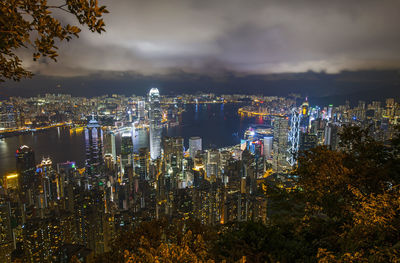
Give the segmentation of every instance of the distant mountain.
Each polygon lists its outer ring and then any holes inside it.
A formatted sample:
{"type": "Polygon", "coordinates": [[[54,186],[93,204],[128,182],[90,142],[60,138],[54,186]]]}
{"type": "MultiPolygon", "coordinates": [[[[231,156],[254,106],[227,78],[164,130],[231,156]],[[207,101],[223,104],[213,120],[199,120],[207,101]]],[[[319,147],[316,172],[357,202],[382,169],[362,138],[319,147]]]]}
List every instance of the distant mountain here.
{"type": "Polygon", "coordinates": [[[145,95],[150,87],[155,86],[160,89],[161,94],[171,95],[184,93],[211,92],[218,94],[230,94],[234,93],[271,95],[278,96],[286,96],[290,93],[298,93],[309,97],[311,102],[319,103],[327,101],[331,103],[342,103],[347,99],[354,103],[358,100],[381,100],[387,97],[400,97],[400,71],[383,71],[371,70],[369,71],[344,71],[337,74],[328,74],[324,72],[287,73],[260,75],[250,75],[228,72],[212,75],[201,75],[178,72],[167,75],[159,75],[147,76],[131,73],[102,72],[82,77],[61,77],[35,76],[31,79],[15,82],[0,83],[0,97],[19,96],[33,96],[46,93],[68,93],[74,96],[97,96],[106,94],[145,95]]]}

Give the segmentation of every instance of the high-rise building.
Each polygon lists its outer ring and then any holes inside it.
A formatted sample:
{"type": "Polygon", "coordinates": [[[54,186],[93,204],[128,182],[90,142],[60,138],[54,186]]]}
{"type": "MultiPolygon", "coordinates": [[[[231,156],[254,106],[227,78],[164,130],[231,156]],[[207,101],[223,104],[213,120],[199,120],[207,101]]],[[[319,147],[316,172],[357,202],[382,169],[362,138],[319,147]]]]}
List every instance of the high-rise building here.
{"type": "Polygon", "coordinates": [[[34,175],[36,166],[35,162],[35,158],[34,151],[29,147],[25,145],[22,145],[16,152],[16,167],[20,182],[19,184],[23,192],[31,188],[34,180],[34,175]]]}
{"type": "Polygon", "coordinates": [[[274,128],[273,135],[274,133],[273,144],[273,170],[278,173],[282,173],[289,168],[289,163],[287,162],[288,148],[288,131],[289,121],[287,117],[281,117],[277,116],[279,117],[275,117],[274,124],[274,128]]]}
{"type": "Polygon", "coordinates": [[[173,140],[172,145],[173,155],[176,156],[177,167],[180,169],[182,169],[183,154],[184,146],[184,139],[181,137],[174,137],[173,140]]]}
{"type": "Polygon", "coordinates": [[[65,197],[66,193],[65,194],[65,189],[66,184],[72,184],[76,175],[76,166],[75,162],[67,162],[63,163],[58,163],[57,166],[57,172],[60,179],[60,194],[61,198],[65,197]]]}
{"type": "Polygon", "coordinates": [[[160,96],[159,92],[157,88],[152,88],[149,93],[149,99],[150,109],[149,113],[150,129],[150,156],[153,161],[161,157],[161,140],[162,128],[161,123],[162,115],[160,103],[160,96]]]}
{"type": "Polygon", "coordinates": [[[14,106],[11,104],[1,104],[0,102],[0,129],[6,129],[13,128],[17,127],[17,124],[16,119],[14,106]]]}
{"type": "Polygon", "coordinates": [[[302,152],[307,151],[316,147],[317,147],[318,143],[318,139],[317,135],[308,133],[302,133],[300,134],[299,151],[302,152]]]}
{"type": "Polygon", "coordinates": [[[121,139],[121,156],[122,170],[124,171],[125,168],[129,165],[133,165],[133,146],[132,137],[131,133],[123,133],[121,139]]]}
{"type": "Polygon", "coordinates": [[[51,202],[61,198],[61,191],[60,187],[61,185],[59,181],[59,175],[53,170],[52,166],[52,162],[50,158],[43,158],[40,164],[37,165],[36,174],[37,177],[40,178],[40,183],[38,186],[39,191],[38,191],[36,199],[38,198],[38,202],[37,206],[42,209],[47,208],[51,202]]]}
{"type": "Polygon", "coordinates": [[[328,123],[325,129],[325,136],[324,145],[330,146],[329,147],[329,148],[336,151],[339,145],[339,126],[335,123],[328,123]]]}
{"type": "Polygon", "coordinates": [[[212,177],[210,176],[216,176],[216,178],[219,174],[219,165],[220,161],[219,159],[220,155],[218,150],[216,149],[212,149],[207,152],[207,156],[206,173],[208,178],[212,177]]]}
{"type": "Polygon", "coordinates": [[[145,118],[145,101],[138,101],[138,119],[140,120],[144,120],[145,118]]]}
{"type": "MultiPolygon", "coordinates": [[[[299,148],[300,125],[301,124],[302,116],[298,111],[296,108],[293,108],[291,112],[291,116],[290,129],[288,136],[288,155],[287,159],[288,163],[292,166],[296,163],[296,159],[299,148]]],[[[304,111],[304,103],[303,105],[303,113],[306,112],[307,115],[308,108],[304,111]]],[[[305,115],[303,115],[307,118],[309,117],[305,115]]]]}
{"type": "Polygon", "coordinates": [[[110,131],[108,131],[102,135],[104,135],[104,154],[111,154],[115,161],[116,159],[116,147],[115,136],[114,132],[110,131]]]}
{"type": "Polygon", "coordinates": [[[271,158],[272,154],[273,146],[273,137],[271,136],[266,136],[268,137],[264,137],[263,141],[264,145],[264,157],[268,159],[271,158]]]}
{"type": "Polygon", "coordinates": [[[85,134],[86,156],[86,160],[85,164],[86,170],[89,175],[98,175],[100,166],[103,162],[103,132],[99,123],[95,119],[93,115],[92,118],[89,122],[85,130],[85,134]]]}
{"type": "Polygon", "coordinates": [[[10,201],[3,197],[0,197],[0,262],[11,262],[11,253],[14,247],[13,240],[12,219],[10,201]]]}
{"type": "Polygon", "coordinates": [[[189,140],[189,153],[191,158],[194,159],[196,155],[197,151],[202,150],[202,141],[201,137],[190,137],[189,140]]]}

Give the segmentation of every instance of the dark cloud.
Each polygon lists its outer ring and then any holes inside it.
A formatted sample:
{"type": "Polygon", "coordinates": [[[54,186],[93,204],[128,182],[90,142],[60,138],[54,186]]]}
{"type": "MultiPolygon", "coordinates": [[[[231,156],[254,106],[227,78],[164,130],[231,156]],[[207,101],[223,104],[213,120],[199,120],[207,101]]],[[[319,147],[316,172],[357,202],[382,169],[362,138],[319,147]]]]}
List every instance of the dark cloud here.
{"type": "MultiPolygon", "coordinates": [[[[202,1],[194,0],[179,1],[175,0],[121,0],[115,1],[99,1],[108,6],[110,14],[106,15],[107,32],[101,35],[96,35],[84,30],[80,38],[61,45],[59,63],[48,63],[36,64],[27,59],[27,65],[36,72],[45,75],[72,77],[86,75],[101,71],[124,72],[134,72],[146,75],[163,74],[179,71],[189,73],[213,73],[227,70],[239,73],[257,74],[287,72],[304,72],[308,70],[334,72],[338,72],[345,69],[385,69],[400,68],[400,1],[396,0],[329,1],[303,0],[268,1],[264,0],[206,0],[202,1]]],[[[69,17],[62,16],[66,20],[71,21],[69,17]]]]}
{"type": "Polygon", "coordinates": [[[221,72],[215,75],[186,73],[181,71],[176,71],[169,74],[144,75],[130,72],[104,72],[92,73],[87,76],[67,77],[36,76],[32,79],[23,81],[19,83],[9,82],[0,89],[0,98],[11,96],[34,96],[40,93],[67,93],[76,96],[99,96],[107,94],[144,95],[148,92],[149,87],[156,86],[163,95],[172,95],[184,93],[211,92],[218,94],[242,93],[249,94],[262,94],[272,96],[285,96],[291,93],[298,93],[309,97],[312,103],[317,103],[323,105],[328,102],[336,104],[343,103],[347,99],[353,102],[360,100],[381,100],[389,97],[400,98],[400,71],[365,71],[349,72],[345,71],[337,74],[332,74],[309,72],[299,73],[261,74],[240,74],[232,72],[221,72]]]}

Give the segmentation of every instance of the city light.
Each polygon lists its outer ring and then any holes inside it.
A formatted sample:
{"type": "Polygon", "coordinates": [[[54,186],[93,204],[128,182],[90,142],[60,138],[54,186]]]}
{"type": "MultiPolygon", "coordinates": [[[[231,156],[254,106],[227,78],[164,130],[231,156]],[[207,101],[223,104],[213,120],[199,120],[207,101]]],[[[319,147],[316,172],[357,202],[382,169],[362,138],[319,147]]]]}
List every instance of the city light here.
{"type": "Polygon", "coordinates": [[[11,174],[9,175],[8,176],[7,174],[6,179],[11,179],[16,178],[20,175],[16,174],[11,174]]]}

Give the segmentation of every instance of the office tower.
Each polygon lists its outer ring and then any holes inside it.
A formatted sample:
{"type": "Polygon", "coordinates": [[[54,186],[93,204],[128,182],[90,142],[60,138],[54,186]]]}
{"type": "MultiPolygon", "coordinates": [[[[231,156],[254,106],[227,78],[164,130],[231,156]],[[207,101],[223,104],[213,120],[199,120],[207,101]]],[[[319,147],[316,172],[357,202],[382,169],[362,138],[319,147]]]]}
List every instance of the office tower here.
{"type": "Polygon", "coordinates": [[[3,103],[5,104],[0,104],[0,129],[6,129],[15,128],[18,126],[17,125],[14,106],[11,104],[7,104],[3,103]]]}
{"type": "Polygon", "coordinates": [[[191,158],[194,159],[196,156],[197,151],[201,151],[202,149],[202,139],[199,137],[190,137],[189,140],[189,153],[191,158]]]}
{"type": "Polygon", "coordinates": [[[113,158],[112,154],[108,154],[108,153],[104,155],[104,158],[105,168],[107,172],[111,172],[114,171],[115,162],[113,158]]]}
{"type": "Polygon", "coordinates": [[[150,110],[149,114],[150,128],[150,156],[153,161],[161,157],[161,140],[162,128],[161,123],[162,115],[160,103],[160,97],[159,92],[157,88],[152,88],[149,93],[149,98],[150,110]]]}
{"type": "Polygon", "coordinates": [[[68,186],[73,184],[75,176],[76,176],[76,166],[75,162],[68,162],[70,161],[63,163],[58,163],[57,166],[57,173],[59,177],[59,181],[60,197],[63,198],[67,196],[67,188],[68,186]]]}
{"type": "Polygon", "coordinates": [[[327,117],[330,121],[333,117],[333,105],[331,104],[328,106],[327,117]]]}
{"type": "Polygon", "coordinates": [[[355,116],[357,120],[362,120],[360,121],[364,120],[366,116],[365,117],[366,111],[366,105],[365,101],[360,101],[359,100],[358,105],[355,112],[355,116]]]}
{"type": "Polygon", "coordinates": [[[145,101],[138,101],[138,119],[140,120],[144,120],[145,118],[145,101]]]}
{"type": "Polygon", "coordinates": [[[168,164],[171,160],[171,157],[173,153],[173,139],[170,137],[166,137],[168,136],[164,137],[163,138],[163,149],[164,159],[168,164]]]}
{"type": "Polygon", "coordinates": [[[135,158],[135,173],[139,176],[141,180],[147,180],[149,179],[148,172],[148,148],[140,148],[138,153],[135,158]]]}
{"type": "Polygon", "coordinates": [[[134,151],[136,153],[138,153],[140,148],[145,148],[149,146],[149,137],[148,130],[141,124],[137,122],[135,122],[132,127],[132,135],[133,139],[134,151]]]}
{"type": "Polygon", "coordinates": [[[324,145],[330,146],[328,147],[333,150],[337,150],[339,145],[339,126],[335,123],[328,123],[326,127],[325,128],[325,136],[324,145]]]}
{"type": "Polygon", "coordinates": [[[316,147],[317,147],[318,143],[318,139],[317,135],[308,133],[302,133],[300,134],[299,151],[302,152],[307,151],[316,147]]]}
{"type": "MultiPolygon", "coordinates": [[[[288,163],[292,166],[295,165],[298,151],[299,149],[299,144],[300,124],[302,119],[302,115],[300,114],[296,108],[293,108],[291,112],[291,116],[290,129],[288,136],[288,154],[287,159],[288,163]]],[[[304,112],[307,114],[308,108],[305,111],[303,105],[303,114],[304,112]]],[[[308,117],[306,114],[305,117],[308,117]]]]}
{"type": "Polygon", "coordinates": [[[219,159],[220,155],[218,150],[216,149],[212,149],[207,151],[207,159],[206,170],[207,178],[209,178],[209,179],[213,176],[217,177],[219,174],[219,165],[220,161],[219,159]]]}
{"type": "Polygon", "coordinates": [[[282,117],[276,116],[274,122],[274,127],[273,136],[274,134],[273,143],[273,170],[278,173],[282,173],[289,168],[289,164],[286,160],[288,155],[287,148],[288,150],[288,128],[289,122],[287,117],[282,117]]]}
{"type": "Polygon", "coordinates": [[[122,170],[123,172],[128,165],[133,165],[133,145],[131,133],[123,133],[121,139],[121,160],[122,170]]]}
{"type": "Polygon", "coordinates": [[[176,156],[176,160],[178,169],[181,170],[182,168],[183,155],[184,145],[184,139],[181,137],[173,137],[172,146],[173,155],[176,156]]]}
{"type": "Polygon", "coordinates": [[[95,119],[93,115],[92,118],[89,122],[85,130],[86,159],[85,164],[87,175],[98,175],[100,172],[100,167],[103,162],[103,132],[99,123],[95,119]]]}
{"type": "Polygon", "coordinates": [[[107,131],[104,135],[104,154],[111,154],[114,160],[116,160],[116,148],[115,135],[113,131],[107,131]]]}
{"type": "Polygon", "coordinates": [[[264,157],[267,159],[271,158],[272,154],[273,144],[273,136],[266,136],[268,137],[264,137],[263,141],[264,145],[264,157]]]}
{"type": "Polygon", "coordinates": [[[16,168],[17,172],[19,175],[19,185],[21,188],[22,192],[27,192],[31,189],[33,189],[33,186],[35,178],[34,175],[36,166],[35,161],[34,151],[29,147],[25,145],[22,145],[16,152],[16,168]]]}
{"type": "Polygon", "coordinates": [[[313,120],[311,124],[311,127],[310,134],[313,134],[317,135],[318,140],[318,144],[323,144],[325,135],[325,128],[327,124],[327,121],[320,118],[319,119],[313,120]]]}
{"type": "Polygon", "coordinates": [[[50,158],[43,158],[40,164],[37,164],[36,175],[40,180],[40,184],[37,185],[39,190],[36,198],[39,198],[37,207],[43,209],[47,208],[53,203],[61,198],[61,192],[60,185],[61,185],[59,176],[54,170],[52,166],[52,162],[50,158]]]}
{"type": "Polygon", "coordinates": [[[11,253],[14,248],[13,240],[12,219],[10,202],[4,197],[0,196],[0,262],[11,262],[11,253]]]}

